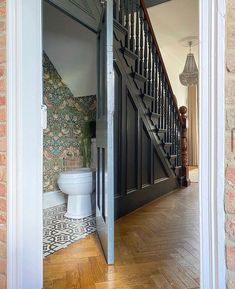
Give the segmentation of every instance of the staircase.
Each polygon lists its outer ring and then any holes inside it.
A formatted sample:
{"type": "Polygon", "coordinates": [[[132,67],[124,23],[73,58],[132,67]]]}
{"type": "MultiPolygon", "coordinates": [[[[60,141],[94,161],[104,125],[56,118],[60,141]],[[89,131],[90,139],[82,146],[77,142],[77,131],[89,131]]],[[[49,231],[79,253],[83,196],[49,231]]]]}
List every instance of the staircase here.
{"type": "Polygon", "coordinates": [[[116,203],[116,217],[119,217],[137,208],[141,205],[182,185],[188,186],[187,151],[186,107],[178,108],[177,101],[172,89],[156,38],[143,0],[114,0],[114,51],[115,87],[116,98],[119,99],[116,119],[121,133],[117,133],[119,139],[118,154],[128,161],[120,160],[117,175],[119,174],[121,182],[117,186],[115,199],[116,203]],[[132,166],[136,162],[136,169],[132,166]],[[136,171],[133,175],[130,170],[136,171]]]}

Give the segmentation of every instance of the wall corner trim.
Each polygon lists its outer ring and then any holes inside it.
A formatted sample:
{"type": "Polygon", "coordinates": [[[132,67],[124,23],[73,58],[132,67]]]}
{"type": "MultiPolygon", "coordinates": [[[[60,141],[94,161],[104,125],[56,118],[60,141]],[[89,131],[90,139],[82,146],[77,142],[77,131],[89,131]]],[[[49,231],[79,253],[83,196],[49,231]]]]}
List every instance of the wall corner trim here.
{"type": "Polygon", "coordinates": [[[225,140],[224,131],[225,133],[224,107],[225,91],[224,87],[225,81],[225,0],[200,0],[200,7],[199,11],[200,17],[200,42],[199,46],[200,50],[200,65],[199,104],[199,129],[200,135],[199,139],[200,155],[200,159],[199,163],[200,169],[199,185],[200,197],[200,235],[201,254],[200,258],[201,264],[201,289],[226,289],[225,233],[224,190],[224,168],[225,150],[224,146],[225,140]]]}

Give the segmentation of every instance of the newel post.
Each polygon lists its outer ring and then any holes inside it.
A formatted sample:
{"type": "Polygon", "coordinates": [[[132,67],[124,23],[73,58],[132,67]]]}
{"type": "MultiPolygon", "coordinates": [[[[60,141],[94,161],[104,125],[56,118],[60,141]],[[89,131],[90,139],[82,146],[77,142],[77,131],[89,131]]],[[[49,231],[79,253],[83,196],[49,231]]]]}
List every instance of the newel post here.
{"type": "Polygon", "coordinates": [[[185,106],[181,106],[179,109],[179,110],[181,117],[181,123],[182,121],[181,128],[181,166],[182,164],[181,173],[181,185],[186,187],[190,185],[189,175],[188,158],[188,149],[187,130],[187,119],[186,112],[187,114],[187,109],[185,106]]]}

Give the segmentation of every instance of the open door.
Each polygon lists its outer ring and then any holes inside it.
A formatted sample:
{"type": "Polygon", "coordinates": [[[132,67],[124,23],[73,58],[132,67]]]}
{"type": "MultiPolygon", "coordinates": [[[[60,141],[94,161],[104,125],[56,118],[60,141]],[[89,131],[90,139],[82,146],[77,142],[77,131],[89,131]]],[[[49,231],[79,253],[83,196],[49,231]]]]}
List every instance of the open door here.
{"type": "Polygon", "coordinates": [[[98,86],[97,109],[97,122],[96,126],[97,130],[96,134],[97,152],[96,204],[96,215],[97,231],[106,259],[108,264],[114,264],[114,164],[114,86],[113,57],[113,0],[105,0],[103,6],[103,13],[101,18],[100,29],[98,35],[98,86]]]}

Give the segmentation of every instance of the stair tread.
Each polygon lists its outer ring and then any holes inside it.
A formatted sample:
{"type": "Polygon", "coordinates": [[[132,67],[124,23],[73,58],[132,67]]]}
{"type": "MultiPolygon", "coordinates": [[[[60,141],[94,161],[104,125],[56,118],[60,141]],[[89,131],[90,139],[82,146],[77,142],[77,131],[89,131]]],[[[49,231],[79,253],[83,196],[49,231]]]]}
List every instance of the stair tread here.
{"type": "Polygon", "coordinates": [[[128,31],[126,27],[124,25],[120,24],[120,22],[115,19],[113,19],[114,27],[115,28],[119,29],[118,30],[123,32],[124,33],[128,33],[128,31]]]}
{"type": "Polygon", "coordinates": [[[156,128],[158,132],[162,133],[166,133],[168,131],[166,129],[162,129],[156,128]]]}
{"type": "Polygon", "coordinates": [[[177,157],[177,155],[170,155],[168,156],[172,159],[177,157]]]}
{"type": "Polygon", "coordinates": [[[163,142],[163,145],[166,146],[171,146],[173,144],[170,142],[163,142]]]}
{"type": "Polygon", "coordinates": [[[149,114],[151,118],[158,118],[162,115],[157,113],[151,112],[149,113],[149,114]]]}
{"type": "Polygon", "coordinates": [[[179,169],[183,166],[175,166],[174,169],[179,169]]]}
{"type": "Polygon", "coordinates": [[[126,47],[121,47],[120,50],[123,54],[127,56],[133,58],[131,59],[136,60],[138,57],[139,56],[132,51],[126,47]]]}
{"type": "Polygon", "coordinates": [[[139,95],[142,96],[140,97],[147,98],[153,101],[154,99],[154,97],[150,95],[143,93],[139,95]]]}
{"type": "Polygon", "coordinates": [[[145,82],[147,81],[147,78],[140,74],[136,72],[131,72],[131,76],[135,79],[140,81],[145,82]]]}

